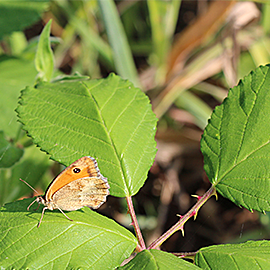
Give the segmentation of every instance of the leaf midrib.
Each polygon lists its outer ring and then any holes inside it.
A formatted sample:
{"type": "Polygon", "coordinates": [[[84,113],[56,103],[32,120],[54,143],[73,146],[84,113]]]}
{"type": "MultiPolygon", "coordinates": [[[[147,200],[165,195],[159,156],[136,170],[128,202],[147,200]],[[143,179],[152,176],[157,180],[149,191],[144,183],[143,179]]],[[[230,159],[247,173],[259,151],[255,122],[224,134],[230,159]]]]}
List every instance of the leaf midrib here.
{"type": "MultiPolygon", "coordinates": [[[[251,108],[249,115],[246,118],[245,125],[242,133],[241,142],[239,143],[239,147],[236,155],[234,164],[231,169],[230,169],[219,178],[221,179],[214,184],[216,185],[222,181],[226,176],[228,174],[236,167],[243,162],[248,158],[254,153],[266,145],[270,142],[270,140],[267,141],[267,142],[251,152],[243,159],[239,162],[236,163],[237,160],[241,151],[241,149],[243,145],[244,136],[246,131],[248,121],[255,107],[258,96],[262,86],[264,83],[266,79],[266,75],[265,74],[264,79],[258,87],[258,89],[257,93],[253,90],[251,86],[250,87],[251,91],[255,94],[256,98],[256,99],[254,99],[252,110],[251,108]]],[[[220,169],[220,161],[219,159],[218,166],[218,173],[220,169]]],[[[240,107],[244,113],[246,115],[245,111],[243,109],[241,105],[240,107]]],[[[222,115],[224,115],[224,108],[223,106],[222,115]]],[[[221,142],[221,140],[218,141],[221,142]]]]}
{"type": "MultiPolygon", "coordinates": [[[[89,95],[93,100],[95,104],[101,120],[102,120],[103,125],[105,130],[106,130],[107,135],[111,143],[111,145],[113,149],[118,162],[119,166],[123,181],[124,185],[125,185],[124,190],[128,190],[128,188],[125,179],[123,169],[121,165],[121,163],[114,144],[109,132],[104,120],[103,116],[102,116],[100,107],[99,107],[97,102],[93,96],[91,92],[90,88],[88,88],[86,84],[83,81],[82,83],[84,86],[89,95]]],[[[113,95],[115,94],[117,87],[118,85],[119,87],[119,80],[118,78],[117,84],[114,88],[114,92],[113,95]]]]}

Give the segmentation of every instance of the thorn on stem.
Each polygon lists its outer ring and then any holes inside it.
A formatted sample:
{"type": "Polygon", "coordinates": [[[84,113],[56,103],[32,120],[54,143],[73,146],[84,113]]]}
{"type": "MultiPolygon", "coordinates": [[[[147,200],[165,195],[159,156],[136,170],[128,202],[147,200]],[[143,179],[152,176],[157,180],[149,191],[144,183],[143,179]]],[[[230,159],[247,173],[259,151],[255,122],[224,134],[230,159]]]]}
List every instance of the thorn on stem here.
{"type": "Polygon", "coordinates": [[[198,212],[194,210],[191,214],[191,217],[194,216],[194,221],[196,219],[197,215],[198,212]]]}
{"type": "Polygon", "coordinates": [[[190,195],[193,197],[197,198],[199,201],[202,197],[203,196],[196,195],[190,195]]]}
{"type": "Polygon", "coordinates": [[[180,229],[182,233],[183,238],[184,236],[184,228],[183,227],[180,229]]]}

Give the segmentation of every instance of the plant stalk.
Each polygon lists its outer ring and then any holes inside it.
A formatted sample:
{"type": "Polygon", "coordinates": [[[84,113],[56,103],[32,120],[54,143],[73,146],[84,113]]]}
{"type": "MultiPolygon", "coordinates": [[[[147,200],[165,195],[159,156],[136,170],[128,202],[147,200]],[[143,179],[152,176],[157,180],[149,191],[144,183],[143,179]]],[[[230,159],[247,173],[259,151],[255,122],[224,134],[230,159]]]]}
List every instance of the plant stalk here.
{"type": "Polygon", "coordinates": [[[166,232],[160,237],[152,243],[150,245],[147,249],[155,249],[158,247],[173,234],[178,230],[182,230],[183,235],[184,233],[184,225],[190,218],[194,216],[194,220],[196,218],[198,211],[200,208],[211,196],[216,195],[216,190],[214,186],[210,186],[212,187],[201,197],[198,197],[198,201],[197,202],[188,212],[188,213],[183,216],[180,216],[180,220],[174,225],[166,232]]]}
{"type": "Polygon", "coordinates": [[[129,213],[131,217],[132,221],[132,225],[134,228],[139,244],[140,247],[138,247],[136,248],[141,250],[139,251],[146,249],[146,246],[138,223],[134,209],[132,201],[131,196],[127,196],[126,198],[129,211],[129,213]]]}

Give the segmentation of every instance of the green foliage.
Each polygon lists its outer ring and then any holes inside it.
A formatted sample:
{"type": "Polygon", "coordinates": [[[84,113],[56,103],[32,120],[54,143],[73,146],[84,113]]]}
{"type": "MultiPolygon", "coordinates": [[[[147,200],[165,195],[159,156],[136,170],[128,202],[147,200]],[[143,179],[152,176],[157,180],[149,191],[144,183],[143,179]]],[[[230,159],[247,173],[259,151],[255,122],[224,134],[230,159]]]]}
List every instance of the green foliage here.
{"type": "Polygon", "coordinates": [[[6,136],[10,137],[14,137],[16,136],[21,125],[17,121],[16,113],[14,111],[17,106],[18,98],[20,94],[20,90],[26,86],[24,85],[29,85],[33,84],[36,75],[36,71],[32,62],[22,59],[12,57],[2,56],[0,59],[0,83],[1,87],[0,110],[0,129],[4,131],[6,136]]]}
{"type": "Polygon", "coordinates": [[[39,80],[46,81],[50,82],[53,73],[54,63],[53,54],[52,50],[50,46],[50,29],[52,20],[50,20],[46,25],[43,30],[40,36],[40,39],[38,44],[37,51],[35,59],[35,64],[36,68],[39,73],[38,76],[39,80]]]}
{"type": "Polygon", "coordinates": [[[0,20],[0,41],[4,35],[10,34],[14,31],[22,30],[31,25],[40,19],[41,14],[48,6],[48,1],[23,1],[0,1],[0,15],[1,13],[0,20]]]}
{"type": "Polygon", "coordinates": [[[241,244],[232,244],[211,246],[203,248],[196,254],[195,259],[195,264],[204,269],[214,270],[219,269],[239,269],[243,270],[256,269],[270,269],[270,241],[249,241],[241,244]]]}
{"type": "Polygon", "coordinates": [[[6,168],[10,167],[16,163],[21,158],[23,154],[23,150],[22,149],[17,147],[10,142],[6,140],[5,136],[3,131],[0,131],[0,158],[1,156],[0,163],[0,168],[6,168]]]}
{"type": "Polygon", "coordinates": [[[152,59],[154,66],[158,67],[159,70],[157,70],[156,79],[159,83],[164,82],[166,73],[167,65],[167,55],[169,50],[171,46],[171,40],[172,40],[175,28],[177,22],[179,9],[181,4],[181,0],[163,1],[154,1],[148,0],[147,3],[148,6],[150,23],[152,35],[153,51],[153,55],[152,59]]]}
{"type": "MultiPolygon", "coordinates": [[[[106,79],[92,80],[78,74],[52,79],[54,64],[49,40],[51,21],[45,27],[40,37],[35,60],[40,82],[34,87],[28,86],[23,90],[17,111],[24,128],[40,148],[62,164],[68,165],[82,156],[90,155],[96,158],[102,174],[108,178],[111,195],[122,197],[135,195],[144,183],[156,152],[154,138],[157,120],[152,111],[147,97],[130,83],[113,74],[106,79]]],[[[130,256],[136,246],[141,247],[133,234],[113,221],[86,208],[66,214],[75,221],[68,220],[58,211],[46,211],[40,228],[36,228],[42,209],[36,212],[25,210],[32,200],[23,200],[3,206],[0,211],[0,267],[8,269],[78,269],[114,269],[130,256]]],[[[205,170],[211,182],[218,192],[235,203],[251,210],[268,211],[269,207],[269,130],[268,126],[270,111],[268,90],[270,85],[269,66],[258,68],[230,91],[227,99],[214,112],[201,140],[201,149],[204,156],[205,170]]],[[[22,59],[29,59],[30,44],[16,47],[16,40],[25,40],[21,32],[9,39],[12,52],[21,58],[1,57],[0,62],[1,83],[0,118],[0,204],[15,200],[29,192],[29,188],[17,180],[21,178],[36,186],[51,164],[47,155],[31,144],[21,131],[21,125],[16,123],[15,110],[19,90],[28,85],[33,85],[36,74],[33,63],[22,59]]],[[[63,38],[65,44],[59,46],[58,66],[64,51],[72,48],[72,42],[80,35],[81,58],[88,63],[99,58],[124,77],[139,85],[138,77],[125,33],[113,1],[99,1],[99,11],[103,16],[104,25],[110,45],[98,34],[92,20],[84,17],[88,13],[97,15],[93,1],[69,2],[57,2],[53,4],[62,8],[68,17],[63,38]]],[[[194,265],[163,251],[155,250],[142,250],[129,263],[118,269],[197,269],[257,269],[269,269],[269,240],[232,245],[222,245],[203,248],[196,253],[194,265]]],[[[167,57],[177,20],[179,1],[172,0],[165,3],[148,1],[153,48],[147,49],[156,70],[156,83],[161,87],[166,79],[167,57]]],[[[191,112],[198,120],[197,125],[203,127],[210,110],[196,95],[184,91],[198,81],[195,75],[205,68],[205,63],[219,57],[225,47],[218,45],[194,58],[180,74],[180,79],[186,82],[193,78],[193,82],[187,86],[179,84],[176,90],[167,92],[172,96],[167,97],[167,107],[160,108],[164,113],[172,103],[191,112]]],[[[22,29],[38,19],[42,10],[47,6],[46,2],[0,3],[0,12],[5,25],[0,23],[0,36],[22,29]]],[[[267,39],[262,39],[250,48],[242,74],[252,66],[267,59],[267,39]]],[[[96,62],[85,70],[95,70],[95,75],[99,75],[96,62]]]]}
{"type": "Polygon", "coordinates": [[[136,257],[123,267],[119,267],[118,269],[125,270],[136,269],[153,270],[157,269],[162,270],[177,269],[181,270],[182,269],[195,269],[193,270],[200,269],[200,268],[179,258],[178,258],[171,254],[159,250],[155,250],[154,249],[150,250],[145,250],[139,253],[136,257]]]}
{"type": "MultiPolygon", "coordinates": [[[[123,196],[136,193],[143,184],[153,160],[156,151],[154,138],[156,121],[147,97],[130,83],[112,75],[106,80],[84,81],[75,81],[88,79],[80,75],[57,78],[55,84],[41,83],[35,88],[28,87],[24,91],[22,103],[18,110],[23,115],[23,119],[26,123],[25,129],[32,135],[32,129],[40,131],[33,132],[36,142],[47,151],[56,159],[67,165],[82,155],[90,155],[98,157],[100,149],[101,156],[98,160],[102,173],[112,179],[110,192],[123,196]],[[46,121],[50,121],[55,124],[56,129],[52,128],[46,121]],[[63,135],[60,140],[56,139],[58,132],[63,135]],[[143,145],[137,144],[140,139],[143,145]],[[51,144],[55,138],[57,142],[51,144]],[[134,148],[135,152],[130,150],[134,148]]],[[[131,254],[137,244],[136,238],[128,231],[114,222],[86,208],[75,212],[67,213],[75,222],[68,221],[62,214],[46,212],[41,226],[38,232],[36,226],[41,216],[41,211],[30,213],[26,210],[31,200],[27,200],[4,205],[0,212],[1,250],[0,265],[5,268],[34,269],[48,267],[58,267],[74,268],[81,267],[89,269],[111,269],[119,266],[121,262],[131,254]],[[33,244],[37,251],[33,253],[33,244]],[[8,244],[13,241],[12,245],[8,244]]],[[[0,170],[1,178],[1,203],[14,200],[29,191],[28,187],[21,183],[18,186],[18,179],[22,178],[34,186],[47,169],[49,165],[47,156],[33,146],[24,148],[25,153],[22,159],[14,165],[16,160],[9,164],[12,168],[0,170]]],[[[51,60],[48,67],[44,61],[51,57],[49,38],[50,22],[44,29],[40,39],[36,56],[36,64],[41,81],[50,80],[53,64],[51,60]]],[[[17,138],[27,146],[28,142],[23,138],[21,133],[17,131],[17,138]]],[[[8,153],[6,147],[7,142],[3,140],[3,153],[8,153]]],[[[20,69],[24,76],[28,72],[23,65],[20,69]]],[[[16,69],[11,78],[20,78],[16,69]]],[[[16,68],[22,62],[16,59],[16,68]]],[[[4,154],[0,162],[5,163],[4,154]]],[[[26,85],[32,83],[21,80],[26,85]]],[[[9,84],[11,79],[7,76],[9,84]]],[[[6,71],[11,72],[9,67],[6,71]]]]}
{"type": "Polygon", "coordinates": [[[269,170],[270,164],[270,127],[268,124],[270,121],[270,97],[269,93],[270,79],[269,66],[261,66],[242,80],[239,85],[230,90],[228,97],[221,106],[216,107],[213,113],[208,125],[205,130],[201,142],[201,150],[204,156],[205,170],[212,184],[216,187],[217,191],[238,205],[243,206],[249,210],[270,211],[270,186],[269,182],[270,176],[269,170]]]}
{"type": "Polygon", "coordinates": [[[52,82],[57,82],[61,81],[59,82],[66,81],[79,81],[88,80],[90,79],[89,76],[85,76],[80,74],[80,73],[77,72],[72,75],[61,75],[55,78],[52,82]]]}
{"type": "Polygon", "coordinates": [[[99,167],[103,175],[108,178],[110,186],[110,193],[115,196],[128,196],[136,194],[145,181],[156,152],[156,144],[154,139],[156,122],[157,120],[152,111],[147,97],[130,83],[113,74],[106,79],[77,82],[65,82],[50,84],[42,84],[34,88],[29,87],[23,90],[19,106],[17,110],[21,121],[24,125],[25,130],[31,135],[35,143],[52,156],[52,158],[67,166],[82,156],[89,155],[97,159],[99,167]]]}
{"type": "Polygon", "coordinates": [[[28,199],[5,205],[1,208],[0,217],[0,233],[1,237],[0,246],[0,264],[2,268],[9,269],[76,269],[80,268],[87,269],[113,269],[119,266],[122,261],[131,254],[137,243],[136,239],[131,233],[115,222],[98,214],[86,207],[78,211],[68,213],[68,216],[75,221],[70,221],[61,213],[53,213],[49,211],[45,212],[41,226],[37,229],[37,223],[41,216],[41,210],[35,213],[31,213],[26,215],[27,207],[33,199],[28,199]]]}
{"type": "Polygon", "coordinates": [[[113,1],[109,0],[106,1],[98,0],[101,12],[103,16],[104,24],[105,24],[108,37],[111,46],[114,52],[113,57],[114,55],[114,60],[116,69],[119,74],[124,78],[128,79],[133,82],[135,86],[140,86],[140,82],[139,82],[136,68],[133,60],[131,51],[122,25],[118,15],[117,10],[113,1]]]}
{"type": "Polygon", "coordinates": [[[48,155],[40,151],[36,146],[32,145],[32,146],[24,148],[24,153],[22,158],[15,164],[11,168],[5,169],[0,169],[0,205],[3,205],[5,203],[14,201],[26,195],[32,193],[28,186],[18,180],[21,178],[26,181],[33,186],[36,186],[37,184],[42,185],[41,181],[42,177],[48,169],[52,165],[52,161],[50,161],[48,155]]]}
{"type": "Polygon", "coordinates": [[[182,95],[175,100],[175,105],[181,108],[185,109],[190,112],[192,112],[193,116],[195,116],[195,120],[194,121],[196,122],[197,126],[203,129],[207,124],[207,122],[208,118],[212,111],[211,108],[195,95],[194,95],[188,91],[186,91],[182,93],[182,95]]]}

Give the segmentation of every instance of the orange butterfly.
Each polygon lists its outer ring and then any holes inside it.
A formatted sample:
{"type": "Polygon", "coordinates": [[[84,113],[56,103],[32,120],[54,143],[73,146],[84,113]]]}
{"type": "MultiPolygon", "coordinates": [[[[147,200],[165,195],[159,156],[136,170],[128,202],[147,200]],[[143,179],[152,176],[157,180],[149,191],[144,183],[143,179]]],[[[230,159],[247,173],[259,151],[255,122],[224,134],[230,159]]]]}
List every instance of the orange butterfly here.
{"type": "MultiPolygon", "coordinates": [[[[42,215],[37,227],[39,227],[46,209],[52,210],[57,209],[63,213],[68,219],[72,221],[63,211],[73,211],[81,208],[87,206],[95,209],[101,206],[106,200],[107,195],[109,195],[109,185],[106,178],[100,173],[97,162],[93,157],[86,156],[79,159],[73,163],[64,170],[51,182],[43,196],[39,196],[28,206],[27,210],[36,202],[45,205],[42,211],[42,215]]],[[[28,183],[21,179],[25,183],[34,190],[28,183]]]]}

